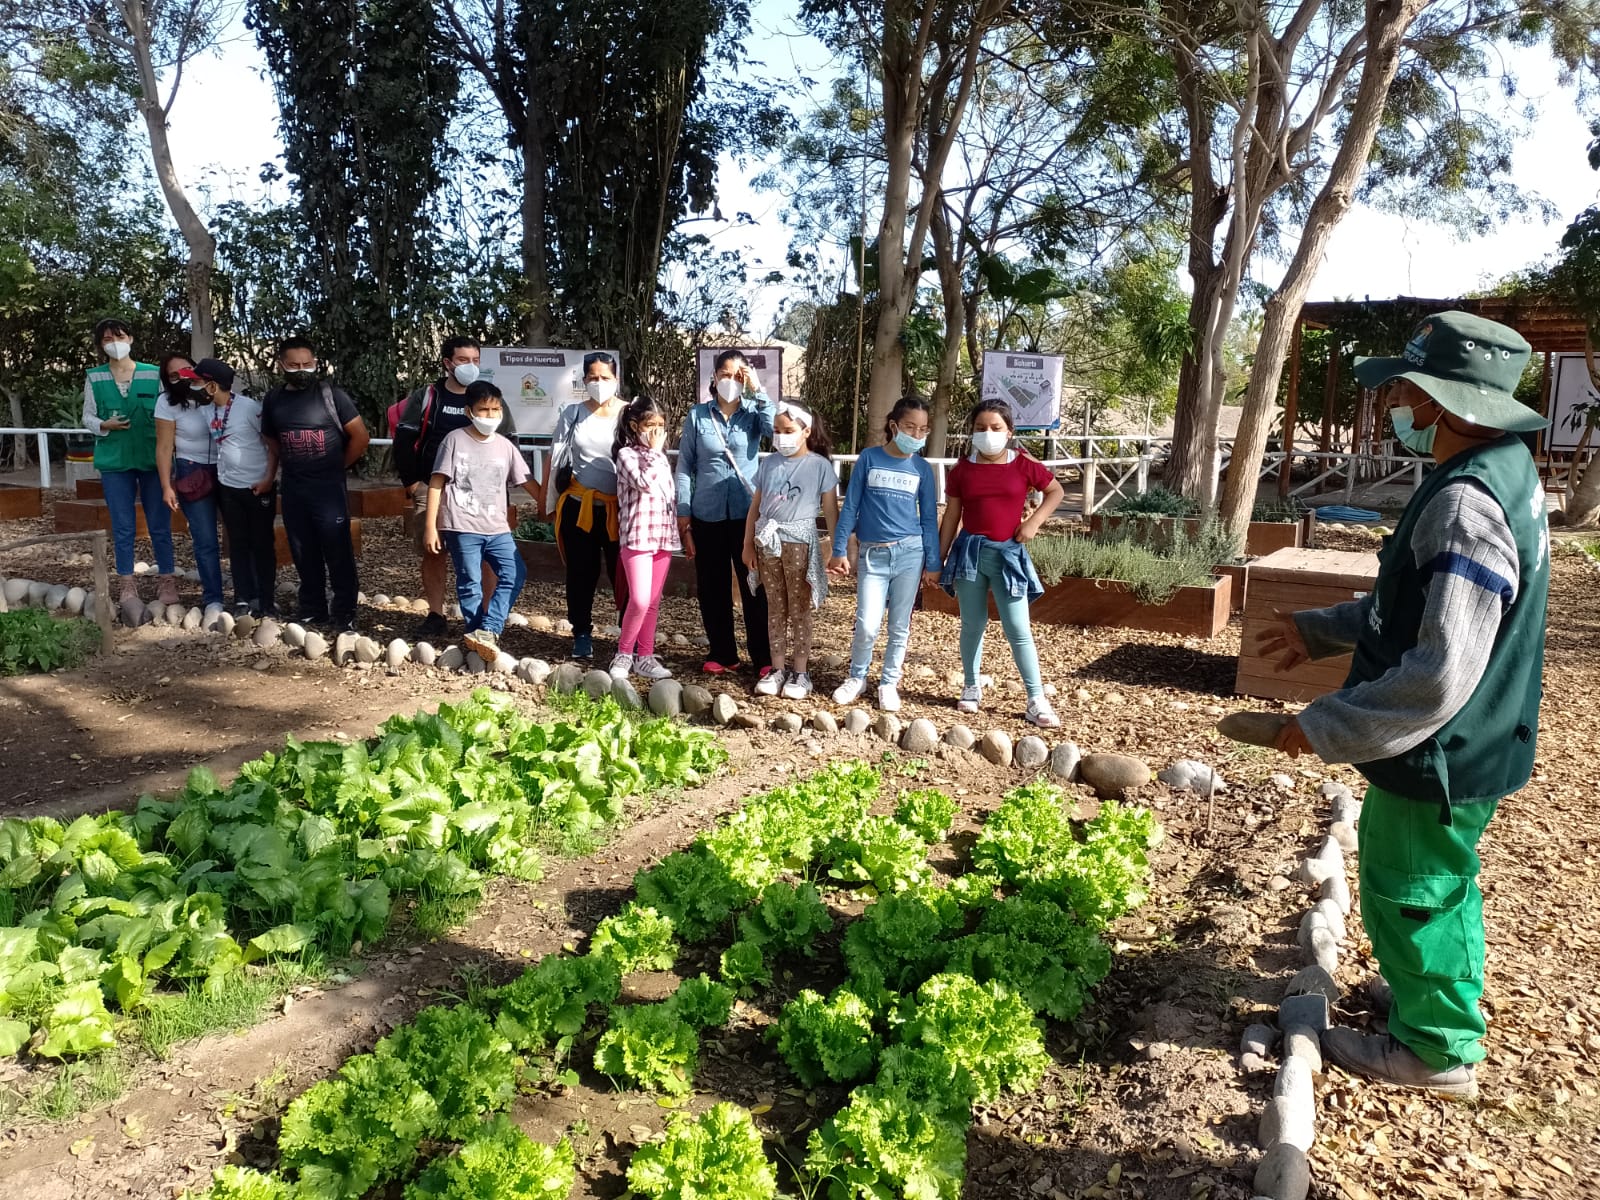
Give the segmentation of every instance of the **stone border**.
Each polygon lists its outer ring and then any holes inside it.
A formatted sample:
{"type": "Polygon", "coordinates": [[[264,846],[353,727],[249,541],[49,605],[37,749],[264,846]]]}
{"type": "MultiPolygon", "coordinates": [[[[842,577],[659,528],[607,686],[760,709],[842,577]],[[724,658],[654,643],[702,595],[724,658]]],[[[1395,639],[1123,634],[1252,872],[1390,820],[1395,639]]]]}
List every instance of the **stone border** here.
{"type": "MultiPolygon", "coordinates": [[[[385,644],[359,633],[341,633],[331,639],[294,622],[234,616],[218,604],[207,609],[131,601],[118,609],[123,624],[133,629],[146,624],[234,637],[264,651],[279,645],[311,662],[328,658],[336,667],[366,670],[381,666],[394,675],[407,663],[473,675],[510,677],[534,687],[548,685],[559,694],[582,690],[595,699],[610,695],[626,708],[752,730],[769,730],[793,737],[807,732],[813,755],[823,752],[817,736],[869,736],[909,754],[943,757],[957,751],[973,751],[997,767],[1048,773],[1060,782],[1086,782],[1101,796],[1114,797],[1151,781],[1150,767],[1132,756],[1109,753],[1083,754],[1072,741],[1052,744],[1037,733],[1016,739],[998,727],[979,734],[961,722],[942,730],[927,716],[903,722],[896,713],[852,707],[840,718],[827,708],[817,708],[807,717],[791,710],[769,716],[758,710],[757,703],[673,678],[654,682],[642,696],[633,680],[568,661],[554,665],[533,656],[520,659],[502,651],[492,663],[456,644],[439,649],[425,641],[413,645],[398,637],[385,644]]],[[[93,592],[13,578],[5,582],[7,599],[74,614],[92,610],[93,592]]],[[[512,612],[507,624],[560,635],[572,631],[568,621],[512,612]]],[[[362,593],[360,603],[415,613],[425,602],[379,594],[369,599],[362,593]]],[[[669,645],[681,651],[705,640],[672,635],[669,645]]],[[[597,630],[603,637],[621,632],[613,626],[597,630]]]]}
{"type": "Polygon", "coordinates": [[[1282,1037],[1282,1049],[1272,1095],[1259,1119],[1258,1140],[1264,1153],[1253,1178],[1257,1200],[1305,1200],[1312,1180],[1307,1156],[1315,1138],[1315,1104],[1313,1077],[1323,1072],[1320,1036],[1329,1027],[1330,1006],[1342,996],[1335,976],[1353,905],[1346,869],[1346,853],[1355,854],[1361,802],[1342,781],[1324,780],[1318,792],[1331,805],[1329,831],[1316,853],[1302,860],[1292,878],[1312,891],[1316,900],[1301,918],[1296,939],[1309,963],[1290,980],[1278,1010],[1277,1028],[1261,1023],[1248,1025],[1241,1039],[1240,1064],[1248,1073],[1268,1068],[1273,1048],[1282,1037]]]}

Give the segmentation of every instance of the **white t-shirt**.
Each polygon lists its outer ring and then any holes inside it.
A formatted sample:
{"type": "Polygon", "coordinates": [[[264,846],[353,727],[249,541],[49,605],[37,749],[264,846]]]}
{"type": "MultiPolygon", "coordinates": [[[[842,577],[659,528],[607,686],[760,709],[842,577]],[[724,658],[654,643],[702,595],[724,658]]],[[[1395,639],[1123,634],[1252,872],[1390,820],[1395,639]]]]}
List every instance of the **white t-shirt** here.
{"type": "Polygon", "coordinates": [[[248,396],[234,395],[226,408],[216,411],[223,424],[217,447],[218,479],[223,487],[252,488],[266,473],[268,459],[266,447],[261,435],[261,401],[248,396]]]}
{"type": "Polygon", "coordinates": [[[175,423],[177,457],[197,463],[206,464],[215,461],[210,423],[215,407],[208,402],[197,403],[186,408],[171,402],[164,391],[157,400],[154,410],[154,420],[175,423]]]}

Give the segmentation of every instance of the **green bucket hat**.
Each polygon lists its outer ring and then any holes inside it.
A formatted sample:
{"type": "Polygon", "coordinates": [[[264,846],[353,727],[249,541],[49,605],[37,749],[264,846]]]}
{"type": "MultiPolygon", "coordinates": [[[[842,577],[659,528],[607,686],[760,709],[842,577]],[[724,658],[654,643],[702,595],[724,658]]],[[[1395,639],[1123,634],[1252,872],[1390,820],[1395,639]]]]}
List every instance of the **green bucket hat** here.
{"type": "Polygon", "coordinates": [[[1361,384],[1372,389],[1399,377],[1412,381],[1452,414],[1477,426],[1514,432],[1528,432],[1546,428],[1548,420],[1515,399],[1513,395],[1531,355],[1531,346],[1520,334],[1505,325],[1460,311],[1448,311],[1426,317],[1420,322],[1400,357],[1356,357],[1353,371],[1361,384]]]}

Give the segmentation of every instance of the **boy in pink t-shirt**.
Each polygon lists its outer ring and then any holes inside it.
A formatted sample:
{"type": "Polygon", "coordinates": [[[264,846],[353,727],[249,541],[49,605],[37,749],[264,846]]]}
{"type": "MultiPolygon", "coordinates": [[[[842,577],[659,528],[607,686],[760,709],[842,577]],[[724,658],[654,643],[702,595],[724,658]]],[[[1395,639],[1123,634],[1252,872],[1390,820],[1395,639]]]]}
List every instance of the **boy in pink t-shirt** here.
{"type": "Polygon", "coordinates": [[[521,485],[532,497],[536,487],[516,446],[497,433],[502,417],[502,394],[491,382],[480,380],[467,387],[465,405],[471,424],[450,433],[442,442],[430,477],[423,542],[431,554],[449,548],[455,571],[457,595],[466,624],[465,644],[489,664],[499,655],[498,638],[525,579],[526,571],[508,523],[507,488],[521,485]],[[493,594],[485,605],[480,576],[486,559],[498,578],[493,594]]]}

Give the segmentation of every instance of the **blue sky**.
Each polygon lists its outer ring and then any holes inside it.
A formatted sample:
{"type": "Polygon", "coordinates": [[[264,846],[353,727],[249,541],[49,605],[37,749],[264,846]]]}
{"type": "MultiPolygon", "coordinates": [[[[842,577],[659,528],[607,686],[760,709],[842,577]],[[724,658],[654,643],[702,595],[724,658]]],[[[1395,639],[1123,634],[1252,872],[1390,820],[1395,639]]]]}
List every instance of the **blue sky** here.
{"type": "MultiPolygon", "coordinates": [[[[1516,169],[1523,186],[1552,202],[1560,215],[1548,225],[1536,219],[1508,221],[1485,237],[1463,241],[1422,214],[1400,216],[1357,206],[1338,229],[1311,289],[1311,299],[1405,295],[1448,297],[1470,290],[1550,255],[1569,220],[1600,196],[1600,174],[1588,170],[1582,153],[1590,137],[1571,90],[1560,88],[1546,60],[1525,51],[1512,58],[1526,97],[1541,111],[1531,135],[1516,149],[1516,169]]],[[[217,200],[256,193],[259,165],[279,157],[276,105],[252,36],[237,25],[217,53],[190,66],[171,119],[171,138],[180,175],[191,186],[208,189],[217,200]]],[[[780,218],[782,196],[754,191],[748,184],[758,165],[742,170],[729,160],[721,173],[722,212],[750,212],[757,224],[722,227],[712,235],[719,246],[741,251],[755,268],[782,268],[789,238],[780,218]]],[[[826,79],[829,53],[795,24],[793,0],[758,0],[753,13],[752,68],[775,79],[803,74],[826,79]]],[[[763,333],[780,297],[771,288],[755,299],[756,328],[763,333]]],[[[1252,274],[1268,286],[1276,283],[1282,268],[1258,261],[1252,274]]]]}

